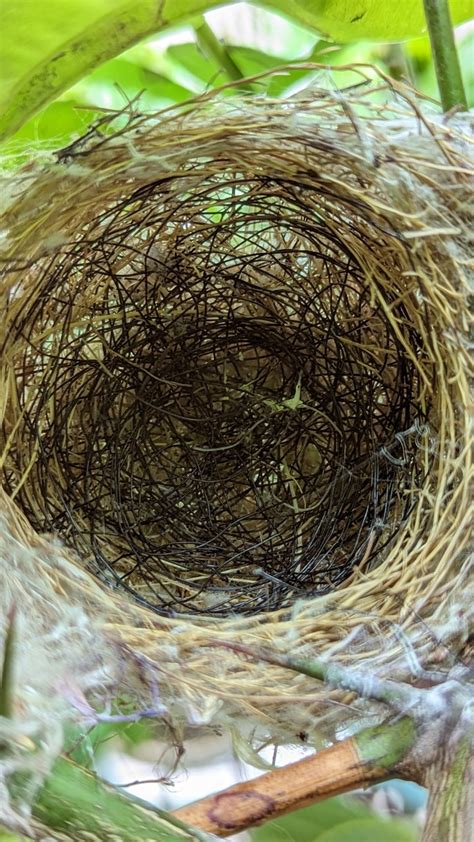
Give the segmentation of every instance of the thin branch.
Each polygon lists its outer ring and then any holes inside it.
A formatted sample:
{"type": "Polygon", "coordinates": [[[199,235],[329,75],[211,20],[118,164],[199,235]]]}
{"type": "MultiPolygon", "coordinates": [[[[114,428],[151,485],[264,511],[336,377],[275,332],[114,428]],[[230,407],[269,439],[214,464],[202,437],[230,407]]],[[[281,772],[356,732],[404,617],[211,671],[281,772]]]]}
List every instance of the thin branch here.
{"type": "Polygon", "coordinates": [[[415,741],[415,727],[407,716],[392,724],[386,724],[363,730],[354,737],[337,743],[331,747],[303,760],[274,770],[251,781],[243,782],[188,806],[179,809],[173,814],[182,820],[220,837],[225,837],[330,797],[379,782],[389,778],[396,765],[401,762],[415,741]]]}
{"type": "Polygon", "coordinates": [[[348,690],[354,692],[361,697],[384,703],[397,712],[405,712],[416,704],[419,699],[419,691],[409,685],[377,678],[364,671],[346,667],[330,662],[315,660],[294,659],[289,656],[277,654],[263,648],[252,648],[239,643],[231,643],[212,639],[207,645],[225,648],[247,656],[255,660],[259,660],[304,674],[323,682],[336,689],[348,690]]]}

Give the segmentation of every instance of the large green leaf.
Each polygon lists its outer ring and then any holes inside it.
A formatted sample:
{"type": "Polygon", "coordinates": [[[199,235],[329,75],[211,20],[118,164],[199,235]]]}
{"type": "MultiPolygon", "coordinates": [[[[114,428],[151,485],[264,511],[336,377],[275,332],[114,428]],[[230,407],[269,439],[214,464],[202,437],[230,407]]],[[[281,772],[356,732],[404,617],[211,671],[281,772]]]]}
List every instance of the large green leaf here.
{"type": "Polygon", "coordinates": [[[139,97],[139,108],[144,111],[151,109],[155,110],[166,105],[182,101],[192,96],[192,91],[160,75],[129,61],[122,57],[107,62],[99,67],[87,77],[87,89],[84,91],[80,82],[69,91],[69,95],[72,99],[76,99],[80,102],[95,107],[104,107],[119,110],[125,106],[127,101],[139,97]]]}
{"type": "MultiPolygon", "coordinates": [[[[3,70],[0,85],[0,139],[8,137],[25,123],[28,118],[101,63],[118,55],[130,46],[172,24],[176,24],[219,4],[208,0],[4,0],[2,7],[2,36],[0,44],[0,66],[3,70]]],[[[261,0],[260,5],[279,11],[295,20],[320,32],[324,37],[344,41],[368,38],[383,40],[398,40],[421,34],[424,28],[422,0],[326,0],[261,0]]],[[[473,14],[473,0],[451,0],[453,19],[458,22],[473,14]]]]}
{"type": "Polygon", "coordinates": [[[94,775],[65,758],[58,758],[50,775],[40,790],[32,809],[33,816],[54,833],[64,834],[75,842],[89,842],[93,840],[108,842],[151,842],[211,842],[211,837],[197,829],[190,829],[177,819],[161,810],[150,807],[138,799],[123,793],[101,781],[94,775]]]}
{"type": "Polygon", "coordinates": [[[69,99],[52,102],[39,114],[27,121],[11,140],[6,148],[7,152],[12,152],[12,157],[15,158],[15,150],[21,150],[22,156],[29,155],[28,149],[32,147],[46,149],[56,149],[69,143],[73,138],[85,133],[89,125],[96,119],[102,115],[90,108],[78,108],[75,102],[69,99]]]}
{"type": "MultiPolygon", "coordinates": [[[[342,42],[370,39],[381,41],[398,41],[421,35],[426,29],[423,7],[423,0],[360,0],[266,0],[262,4],[269,8],[279,9],[301,23],[316,28],[323,37],[342,42]]],[[[454,24],[474,16],[474,0],[450,0],[449,4],[454,24]]]]}
{"type": "Polygon", "coordinates": [[[209,7],[209,0],[113,0],[6,0],[2,5],[2,35],[0,45],[0,64],[2,71],[0,86],[0,138],[11,135],[35,112],[100,64],[124,51],[127,47],[173,23],[183,20],[188,15],[209,7]]]}

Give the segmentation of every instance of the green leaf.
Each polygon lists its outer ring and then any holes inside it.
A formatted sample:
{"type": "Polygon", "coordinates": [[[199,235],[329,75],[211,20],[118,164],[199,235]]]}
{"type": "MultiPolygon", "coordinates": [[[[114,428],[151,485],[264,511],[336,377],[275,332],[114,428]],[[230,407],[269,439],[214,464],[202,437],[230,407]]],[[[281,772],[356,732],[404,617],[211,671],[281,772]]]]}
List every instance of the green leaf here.
{"type": "MultiPolygon", "coordinates": [[[[2,7],[2,37],[0,45],[0,64],[2,71],[0,86],[0,140],[12,135],[35,113],[100,64],[118,55],[132,45],[170,25],[185,21],[218,4],[204,0],[4,0],[2,7]]],[[[422,0],[325,0],[262,0],[261,5],[290,17],[296,22],[310,27],[329,39],[349,41],[366,38],[381,40],[399,40],[420,35],[425,30],[422,0]]],[[[454,23],[464,20],[473,13],[472,0],[452,0],[451,9],[454,23]]]]}
{"type": "Polygon", "coordinates": [[[158,842],[196,842],[211,839],[201,831],[187,828],[184,824],[158,808],[149,808],[143,801],[125,794],[102,782],[95,776],[65,758],[58,758],[33,807],[33,815],[49,829],[64,834],[77,842],[88,842],[95,839],[104,842],[148,842],[152,839],[158,842]]]}
{"type": "Polygon", "coordinates": [[[339,797],[330,799],[278,819],[252,831],[252,842],[311,842],[318,839],[318,835],[337,825],[371,817],[372,813],[367,807],[350,798],[339,797]]]}
{"type": "Polygon", "coordinates": [[[91,771],[94,767],[98,756],[108,745],[110,740],[119,739],[125,746],[125,750],[129,753],[133,753],[133,748],[137,745],[156,736],[158,729],[158,724],[156,720],[142,719],[135,722],[113,723],[100,723],[87,732],[82,732],[75,726],[69,725],[66,729],[64,750],[68,757],[77,765],[91,771]]]}
{"type": "MultiPolygon", "coordinates": [[[[423,7],[423,0],[349,0],[267,0],[263,3],[266,7],[277,9],[299,22],[316,29],[321,35],[329,40],[347,42],[368,39],[380,41],[398,41],[421,35],[426,31],[426,26],[423,7]]],[[[453,23],[459,23],[474,15],[473,0],[451,0],[450,7],[453,23]]]]}
{"type": "Polygon", "coordinates": [[[24,154],[28,155],[28,147],[33,145],[48,149],[56,149],[70,143],[73,139],[82,135],[93,120],[99,116],[97,111],[87,108],[78,108],[76,103],[68,100],[53,102],[38,115],[30,119],[13,137],[9,139],[7,152],[11,148],[13,152],[17,146],[21,149],[25,150],[24,154]]]}
{"type": "Polygon", "coordinates": [[[312,842],[383,842],[417,842],[418,832],[415,824],[406,821],[394,819],[384,819],[373,817],[372,818],[362,819],[341,823],[317,836],[313,836],[312,842]]]}
{"type": "Polygon", "coordinates": [[[281,66],[286,64],[286,60],[278,56],[270,55],[249,47],[229,47],[229,52],[235,62],[245,76],[251,76],[266,70],[281,66]]]}
{"type": "Polygon", "coordinates": [[[474,107],[474,64],[473,60],[474,50],[474,33],[472,29],[458,45],[458,51],[461,67],[463,71],[463,78],[469,106],[474,107]]]}
{"type": "Polygon", "coordinates": [[[210,84],[216,86],[228,81],[218,64],[204,55],[198,47],[196,43],[192,42],[188,43],[170,46],[167,51],[167,55],[201,83],[200,87],[204,86],[206,87],[210,84]]]}
{"type": "Polygon", "coordinates": [[[0,139],[11,135],[33,114],[101,63],[119,54],[143,38],[208,7],[206,0],[123,0],[6,0],[2,5],[2,37],[0,45],[0,63],[2,74],[0,85],[0,139]]]}
{"type": "Polygon", "coordinates": [[[172,103],[182,101],[192,96],[192,91],[134,62],[129,61],[125,58],[118,58],[105,63],[88,75],[87,79],[70,89],[68,96],[77,101],[100,108],[104,107],[119,110],[125,106],[128,100],[136,99],[139,94],[139,106],[141,110],[154,110],[172,103]]]}

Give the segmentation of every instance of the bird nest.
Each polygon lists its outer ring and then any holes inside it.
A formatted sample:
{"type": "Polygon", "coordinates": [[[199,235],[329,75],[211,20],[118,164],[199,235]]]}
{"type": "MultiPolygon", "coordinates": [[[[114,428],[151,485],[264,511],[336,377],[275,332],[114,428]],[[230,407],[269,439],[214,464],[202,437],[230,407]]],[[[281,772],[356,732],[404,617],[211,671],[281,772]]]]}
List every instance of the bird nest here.
{"type": "Polygon", "coordinates": [[[18,171],[10,183],[0,328],[3,387],[1,461],[4,491],[36,533],[59,535],[69,557],[104,583],[103,622],[109,633],[156,661],[157,644],[168,684],[177,698],[226,698],[247,711],[304,697],[304,681],[281,672],[277,689],[262,668],[206,649],[210,635],[314,653],[339,651],[341,659],[401,664],[408,648],[425,662],[439,657],[439,636],[456,654],[465,638],[458,596],[466,586],[469,462],[466,283],[469,179],[466,127],[461,117],[448,122],[412,101],[408,92],[365,83],[341,94],[321,89],[280,102],[257,99],[213,102],[211,94],[149,119],[130,112],[126,126],[112,131],[107,118],[72,146],[18,171]]]}

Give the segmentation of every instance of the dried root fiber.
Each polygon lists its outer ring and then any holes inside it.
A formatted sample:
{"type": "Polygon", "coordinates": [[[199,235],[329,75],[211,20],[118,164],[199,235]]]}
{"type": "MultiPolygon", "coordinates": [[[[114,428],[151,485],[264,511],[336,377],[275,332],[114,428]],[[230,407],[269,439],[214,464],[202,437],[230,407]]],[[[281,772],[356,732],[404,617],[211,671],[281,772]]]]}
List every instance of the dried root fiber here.
{"type": "Polygon", "coordinates": [[[467,292],[472,221],[468,117],[446,120],[403,88],[364,83],[343,94],[318,88],[282,102],[248,98],[222,101],[209,95],[150,119],[131,114],[127,126],[113,133],[102,125],[68,148],[8,175],[0,307],[1,403],[0,452],[4,529],[0,566],[5,608],[18,604],[26,647],[35,630],[85,625],[98,636],[93,658],[88,635],[83,639],[90,658],[60,661],[61,687],[71,674],[83,693],[129,695],[141,703],[153,686],[176,719],[227,723],[243,718],[287,739],[327,716],[331,735],[349,715],[345,697],[300,676],[208,647],[211,637],[334,659],[409,680],[420,665],[451,665],[466,644],[470,601],[469,522],[470,447],[467,292]]]}

